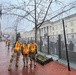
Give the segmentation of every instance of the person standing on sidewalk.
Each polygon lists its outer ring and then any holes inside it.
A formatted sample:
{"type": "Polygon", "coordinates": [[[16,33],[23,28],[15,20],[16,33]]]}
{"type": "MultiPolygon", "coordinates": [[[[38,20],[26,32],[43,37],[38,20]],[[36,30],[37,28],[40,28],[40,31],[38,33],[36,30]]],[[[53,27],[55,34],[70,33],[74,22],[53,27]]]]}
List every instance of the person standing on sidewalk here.
{"type": "Polygon", "coordinates": [[[6,39],[6,42],[5,40],[6,43],[6,47],[7,45],[8,39],[6,39]]]}
{"type": "Polygon", "coordinates": [[[70,51],[73,51],[74,49],[74,45],[72,41],[70,41],[69,48],[70,51]]]}
{"type": "Polygon", "coordinates": [[[11,70],[11,66],[13,61],[16,55],[16,67],[18,67],[18,63],[20,55],[21,49],[22,44],[20,38],[19,38],[17,42],[16,42],[14,47],[13,50],[14,51],[12,55],[11,56],[10,62],[8,70],[9,72],[11,70]]]}
{"type": "Polygon", "coordinates": [[[29,53],[30,59],[30,64],[31,66],[32,62],[34,58],[34,66],[36,66],[36,61],[37,49],[37,45],[34,40],[33,40],[31,44],[30,45],[30,55],[29,53]]]}
{"type": "Polygon", "coordinates": [[[25,66],[26,63],[26,67],[28,67],[28,60],[29,50],[29,46],[28,41],[25,41],[24,45],[23,46],[22,52],[23,58],[24,68],[25,66]],[[25,62],[25,61],[26,61],[27,62],[25,62]]]}
{"type": "Polygon", "coordinates": [[[9,50],[10,44],[10,40],[7,41],[8,46],[8,50],[9,50]]]}

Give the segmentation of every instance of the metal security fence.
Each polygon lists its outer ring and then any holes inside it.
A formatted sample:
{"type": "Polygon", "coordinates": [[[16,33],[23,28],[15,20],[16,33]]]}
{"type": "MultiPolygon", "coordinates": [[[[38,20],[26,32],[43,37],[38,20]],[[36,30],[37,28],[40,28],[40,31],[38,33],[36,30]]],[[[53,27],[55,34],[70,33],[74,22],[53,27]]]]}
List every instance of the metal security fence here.
{"type": "MultiPolygon", "coordinates": [[[[69,56],[69,60],[72,61],[76,62],[76,58],[75,60],[76,56],[76,33],[68,33],[70,34],[66,34],[67,43],[67,47],[69,56]]],[[[65,45],[63,37],[65,36],[61,35],[61,57],[62,59],[66,59],[66,52],[65,45]]]]}
{"type": "MultiPolygon", "coordinates": [[[[65,35],[68,35],[66,36],[67,40],[67,43],[68,51],[76,52],[76,33],[70,33],[65,35]]],[[[65,36],[61,35],[61,38],[62,50],[65,50],[65,46],[63,37],[65,36]]]]}
{"type": "MultiPolygon", "coordinates": [[[[50,35],[52,36],[48,36],[44,37],[46,36],[41,36],[37,38],[38,49],[39,51],[47,54],[58,55],[58,46],[57,42],[58,40],[58,36],[56,36],[50,35]]],[[[31,37],[31,40],[36,39],[33,37],[31,37]]],[[[30,37],[29,40],[30,42],[30,37]]]]}
{"type": "MultiPolygon", "coordinates": [[[[66,59],[66,51],[64,39],[64,35],[51,35],[49,36],[48,36],[44,37],[46,36],[41,36],[37,38],[38,51],[45,53],[45,54],[54,55],[58,56],[60,59],[66,59]]],[[[75,60],[76,56],[76,33],[72,34],[67,34],[66,39],[67,37],[67,47],[69,55],[70,62],[71,61],[72,61],[76,62],[76,58],[75,60]]],[[[32,41],[30,40],[35,40],[35,38],[33,37],[29,38],[28,39],[30,43],[32,41]]]]}
{"type": "Polygon", "coordinates": [[[47,38],[41,37],[40,40],[41,38],[40,43],[40,49],[41,47],[40,51],[46,53],[47,53],[47,38]]]}
{"type": "Polygon", "coordinates": [[[76,52],[76,33],[72,34],[67,34],[67,37],[68,41],[67,39],[68,43],[68,47],[69,51],[71,51],[76,52]]]}
{"type": "Polygon", "coordinates": [[[52,35],[50,36],[49,37],[49,53],[52,55],[58,55],[58,36],[53,35],[55,36],[52,35]]]}

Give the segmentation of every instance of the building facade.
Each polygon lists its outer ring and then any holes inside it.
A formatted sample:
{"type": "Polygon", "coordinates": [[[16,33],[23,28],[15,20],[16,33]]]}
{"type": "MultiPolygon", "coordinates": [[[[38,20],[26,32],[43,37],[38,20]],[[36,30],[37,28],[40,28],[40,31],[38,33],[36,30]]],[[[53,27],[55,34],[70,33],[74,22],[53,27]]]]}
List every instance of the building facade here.
{"type": "MultiPolygon", "coordinates": [[[[42,25],[39,29],[39,32],[40,36],[45,36],[43,35],[47,33],[49,35],[56,35],[63,34],[63,27],[62,20],[57,20],[59,21],[51,22],[47,22],[42,25]]],[[[76,33],[76,24],[75,26],[76,22],[76,14],[74,14],[70,16],[64,18],[65,24],[65,28],[67,37],[71,37],[72,38],[76,37],[76,36],[74,36],[76,33]]]]}
{"type": "Polygon", "coordinates": [[[24,33],[23,34],[24,38],[27,40],[32,40],[35,36],[35,31],[33,30],[29,31],[28,31],[24,33]]]}
{"type": "MultiPolygon", "coordinates": [[[[46,34],[50,36],[55,36],[56,38],[59,34],[63,35],[63,27],[62,20],[57,20],[59,21],[49,22],[51,21],[46,22],[45,21],[39,29],[38,28],[37,35],[38,37],[43,36],[46,34]]],[[[71,15],[67,17],[64,18],[65,25],[66,35],[68,39],[68,37],[71,38],[76,38],[76,24],[75,26],[76,22],[76,14],[72,14],[74,15],[71,15]]],[[[25,37],[28,38],[34,37],[35,35],[34,30],[30,31],[29,31],[25,33],[25,37]]]]}
{"type": "MultiPolygon", "coordinates": [[[[64,37],[63,27],[62,20],[56,20],[58,21],[50,22],[44,22],[40,28],[38,29],[37,34],[37,38],[38,50],[41,52],[52,55],[57,56],[60,58],[65,59],[66,59],[66,51],[64,37]],[[61,35],[61,41],[59,40],[58,35],[61,35]],[[45,35],[49,36],[49,38],[45,37],[45,35]],[[60,51],[59,49],[60,47],[60,51]]],[[[76,24],[75,26],[76,22],[76,14],[72,14],[74,15],[71,15],[67,17],[64,18],[66,35],[67,41],[67,47],[69,54],[69,60],[72,61],[76,62],[76,59],[74,59],[76,56],[76,24]]],[[[33,30],[29,32],[27,32],[25,33],[25,37],[30,38],[35,37],[35,31],[33,30]]]]}

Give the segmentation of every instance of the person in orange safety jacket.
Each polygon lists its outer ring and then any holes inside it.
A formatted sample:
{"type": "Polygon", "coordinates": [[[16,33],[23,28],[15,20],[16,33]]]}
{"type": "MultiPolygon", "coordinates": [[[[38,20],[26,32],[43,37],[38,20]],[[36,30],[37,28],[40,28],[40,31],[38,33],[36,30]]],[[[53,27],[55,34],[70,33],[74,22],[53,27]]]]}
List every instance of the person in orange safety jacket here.
{"type": "Polygon", "coordinates": [[[15,56],[16,56],[16,67],[18,67],[18,63],[21,51],[22,45],[20,37],[17,42],[16,42],[14,47],[13,50],[13,54],[11,56],[10,62],[8,70],[9,72],[11,70],[11,66],[15,56]]]}
{"type": "Polygon", "coordinates": [[[23,56],[24,68],[25,66],[25,60],[26,62],[26,68],[28,65],[28,60],[29,50],[29,46],[28,41],[24,41],[26,42],[23,44],[22,54],[23,56]]]}
{"type": "Polygon", "coordinates": [[[36,67],[36,61],[37,49],[37,45],[33,39],[31,44],[30,45],[30,49],[29,47],[30,51],[29,49],[30,54],[29,52],[30,60],[30,66],[32,64],[33,58],[34,60],[34,64],[36,67]]]}

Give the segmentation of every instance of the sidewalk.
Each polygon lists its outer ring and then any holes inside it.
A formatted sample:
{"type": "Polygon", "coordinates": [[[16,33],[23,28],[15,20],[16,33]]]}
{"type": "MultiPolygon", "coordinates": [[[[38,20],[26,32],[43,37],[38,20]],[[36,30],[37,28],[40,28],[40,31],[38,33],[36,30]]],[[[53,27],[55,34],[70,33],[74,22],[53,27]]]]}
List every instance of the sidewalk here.
{"type": "MultiPolygon", "coordinates": [[[[38,52],[38,53],[48,57],[51,58],[52,56],[53,60],[54,60],[62,64],[67,66],[67,60],[57,58],[59,57],[55,55],[50,55],[40,52],[38,52]]],[[[70,67],[76,70],[76,62],[71,62],[70,60],[70,67]]]]}
{"type": "MultiPolygon", "coordinates": [[[[67,66],[67,60],[61,59],[59,59],[58,62],[67,66]]],[[[76,70],[76,62],[71,62],[70,60],[70,67],[76,70]]]]}
{"type": "Polygon", "coordinates": [[[71,71],[68,71],[67,66],[63,66],[65,65],[58,63],[60,62],[53,61],[49,63],[44,66],[41,65],[37,63],[37,66],[36,67],[32,66],[32,68],[29,64],[29,66],[24,68],[23,65],[22,56],[20,57],[19,66],[17,69],[15,66],[15,59],[14,61],[11,68],[13,70],[9,71],[8,72],[8,67],[11,55],[11,51],[6,48],[8,47],[6,47],[4,42],[0,42],[0,75],[76,75],[76,70],[75,70],[71,68],[71,71]]]}

